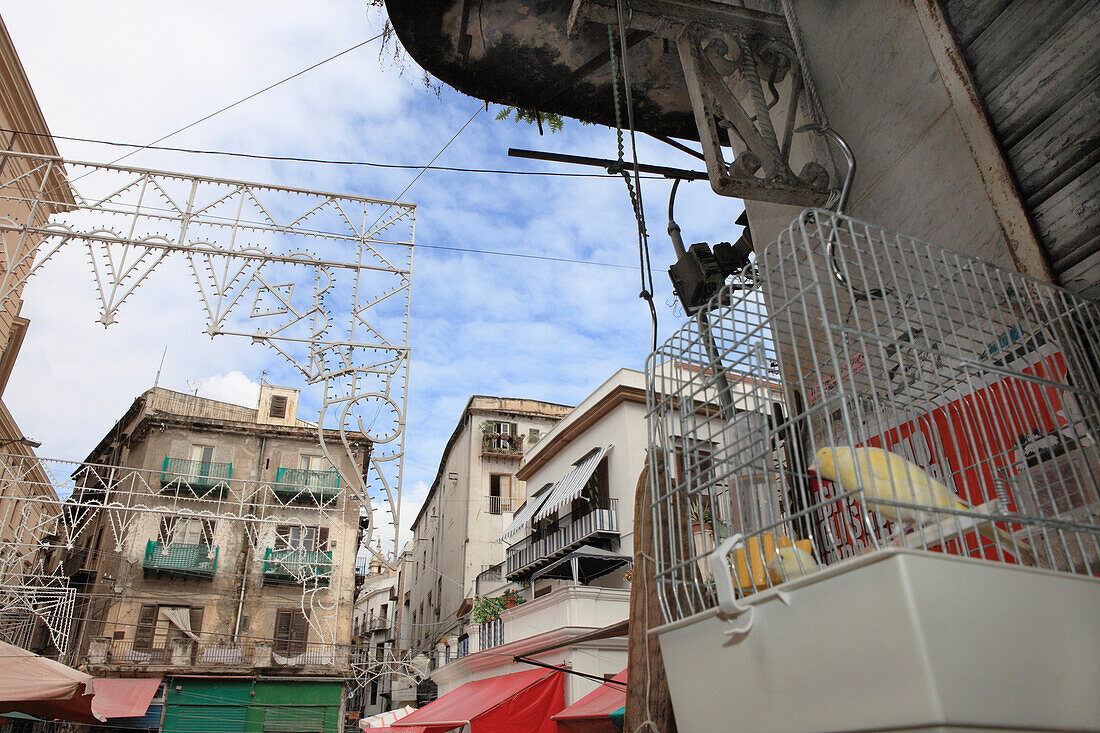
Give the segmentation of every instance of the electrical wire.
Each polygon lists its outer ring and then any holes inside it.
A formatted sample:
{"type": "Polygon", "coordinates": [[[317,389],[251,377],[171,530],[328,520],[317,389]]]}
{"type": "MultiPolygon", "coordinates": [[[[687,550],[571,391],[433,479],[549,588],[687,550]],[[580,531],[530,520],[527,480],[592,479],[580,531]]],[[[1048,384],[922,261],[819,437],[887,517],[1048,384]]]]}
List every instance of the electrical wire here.
{"type": "MultiPolygon", "coordinates": [[[[432,158],[413,178],[398,195],[391,198],[390,201],[400,201],[402,196],[416,183],[423,174],[448,148],[466,128],[484,109],[479,104],[474,113],[470,117],[452,136],[432,158]]],[[[365,231],[374,231],[374,227],[378,224],[388,211],[393,208],[394,204],[390,203],[376,219],[365,231]]]]}
{"type": "MultiPolygon", "coordinates": [[[[149,145],[154,145],[176,135],[258,96],[325,64],[360,48],[382,37],[385,33],[383,32],[350,47],[311,65],[295,73],[265,87],[177,129],[153,141],[149,145]]],[[[147,145],[126,154],[109,163],[112,165],[148,147],[147,145]]]]}
{"type": "MultiPolygon", "coordinates": [[[[573,173],[546,171],[526,171],[510,169],[468,168],[461,167],[383,163],[370,161],[343,159],[333,159],[214,150],[140,144],[36,132],[0,127],[0,132],[8,132],[18,134],[117,147],[125,147],[200,155],[223,156],[281,162],[295,162],[326,165],[367,167],[398,170],[425,170],[449,172],[546,177],[590,178],[608,180],[608,174],[592,173],[573,173]]],[[[661,175],[642,175],[643,179],[664,179],[661,175]]]]}

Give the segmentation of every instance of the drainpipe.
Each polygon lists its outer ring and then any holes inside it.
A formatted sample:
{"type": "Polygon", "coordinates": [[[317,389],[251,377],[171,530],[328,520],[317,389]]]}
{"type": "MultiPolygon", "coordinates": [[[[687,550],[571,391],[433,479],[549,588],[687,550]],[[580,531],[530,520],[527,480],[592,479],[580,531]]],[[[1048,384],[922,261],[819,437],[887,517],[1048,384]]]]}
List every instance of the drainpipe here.
{"type": "MultiPolygon", "coordinates": [[[[460,606],[465,597],[466,567],[467,549],[469,541],[469,531],[468,533],[470,508],[469,504],[471,477],[474,460],[469,460],[468,465],[465,494],[462,557],[462,597],[460,601],[460,606]]],[[[470,443],[468,447],[469,452],[473,452],[472,413],[466,416],[467,426],[467,438],[470,443]]],[[[441,525],[442,511],[440,507],[439,517],[437,527],[441,525]]]]}
{"type": "MultiPolygon", "coordinates": [[[[242,574],[241,587],[236,615],[233,639],[236,643],[239,639],[240,627],[247,583],[251,547],[246,531],[245,536],[245,548],[244,571],[242,574]]],[[[264,455],[266,446],[266,436],[262,436],[256,470],[257,483],[259,483],[262,476],[264,455]]],[[[243,509],[244,497],[242,492],[241,503],[243,509]]],[[[256,532],[260,531],[257,527],[256,532]]]]}

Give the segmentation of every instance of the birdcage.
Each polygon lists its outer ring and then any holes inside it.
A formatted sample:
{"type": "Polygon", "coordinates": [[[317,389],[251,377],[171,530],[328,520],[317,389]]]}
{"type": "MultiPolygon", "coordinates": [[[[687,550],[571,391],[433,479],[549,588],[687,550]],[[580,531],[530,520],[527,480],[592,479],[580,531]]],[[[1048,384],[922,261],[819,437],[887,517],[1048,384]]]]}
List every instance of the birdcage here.
{"type": "MultiPolygon", "coordinates": [[[[1061,600],[1088,593],[1097,608],[1100,569],[1100,304],[1015,272],[830,212],[809,209],[757,257],[758,286],[733,281],[652,356],[647,369],[652,501],[657,585],[668,638],[680,640],[672,652],[698,679],[700,658],[726,653],[706,636],[694,647],[692,620],[703,620],[716,634],[752,634],[752,609],[804,595],[803,611],[848,582],[857,582],[835,603],[815,606],[829,621],[813,629],[844,635],[837,613],[855,624],[849,633],[867,636],[875,620],[850,613],[850,603],[882,604],[872,589],[897,581],[900,595],[922,593],[921,577],[938,578],[958,586],[958,601],[969,604],[988,568],[1011,571],[1002,589],[1041,586],[1067,578],[1077,581],[1061,600]]],[[[929,655],[935,633],[926,633],[912,655],[929,655]]],[[[819,729],[786,718],[778,730],[819,729]]],[[[872,728],[885,721],[855,717],[872,728]]],[[[674,701],[679,684],[669,668],[674,701]]]]}

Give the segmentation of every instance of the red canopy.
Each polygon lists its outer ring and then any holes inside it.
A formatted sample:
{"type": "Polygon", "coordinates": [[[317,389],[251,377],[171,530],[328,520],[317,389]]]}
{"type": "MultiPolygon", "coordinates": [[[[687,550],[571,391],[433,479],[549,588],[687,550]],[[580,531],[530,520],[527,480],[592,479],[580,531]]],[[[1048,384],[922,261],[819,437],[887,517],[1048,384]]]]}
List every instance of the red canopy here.
{"type": "Polygon", "coordinates": [[[442,733],[469,724],[471,733],[513,733],[518,730],[533,733],[555,733],[556,725],[550,717],[564,708],[564,672],[554,670],[534,669],[471,682],[465,684],[390,725],[399,733],[410,733],[411,728],[422,727],[424,733],[442,733]]]}
{"type": "Polygon", "coordinates": [[[107,718],[123,718],[144,716],[161,682],[161,678],[124,679],[120,678],[95,678],[94,683],[96,710],[107,718]]]}
{"type": "MultiPolygon", "coordinates": [[[[626,689],[621,685],[608,683],[603,684],[571,706],[552,716],[553,720],[559,723],[558,730],[580,733],[618,733],[618,728],[610,721],[610,714],[624,706],[626,699],[626,689]]],[[[612,678],[611,682],[621,682],[625,684],[627,680],[627,670],[625,669],[612,678]]]]}

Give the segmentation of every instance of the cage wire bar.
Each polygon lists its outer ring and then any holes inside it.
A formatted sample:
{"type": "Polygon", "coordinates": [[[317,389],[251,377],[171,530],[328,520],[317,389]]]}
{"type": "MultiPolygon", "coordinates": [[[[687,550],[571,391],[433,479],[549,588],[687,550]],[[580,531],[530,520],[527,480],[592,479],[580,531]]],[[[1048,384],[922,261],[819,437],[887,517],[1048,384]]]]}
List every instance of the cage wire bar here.
{"type": "Polygon", "coordinates": [[[648,430],[653,466],[650,482],[660,600],[666,622],[683,619],[875,549],[898,546],[1092,576],[1100,572],[1100,373],[1100,304],[992,264],[830,212],[810,208],[757,257],[761,287],[743,292],[743,283],[729,283],[701,313],[655,351],[647,365],[648,430]]]}

